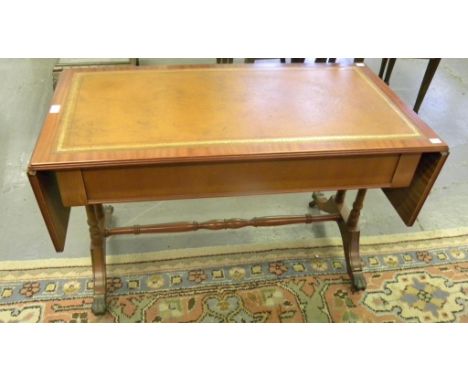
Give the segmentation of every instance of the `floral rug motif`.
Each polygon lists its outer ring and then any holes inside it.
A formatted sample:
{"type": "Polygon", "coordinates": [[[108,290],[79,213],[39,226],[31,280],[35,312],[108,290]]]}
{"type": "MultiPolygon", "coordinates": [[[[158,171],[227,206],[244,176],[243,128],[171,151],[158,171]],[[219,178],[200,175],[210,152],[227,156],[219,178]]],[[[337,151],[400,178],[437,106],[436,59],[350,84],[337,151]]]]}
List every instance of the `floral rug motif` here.
{"type": "Polygon", "coordinates": [[[93,284],[89,260],[0,263],[0,322],[262,322],[468,322],[468,228],[419,234],[385,236],[361,240],[361,253],[368,286],[364,292],[353,292],[338,239],[312,239],[308,242],[271,247],[261,246],[224,247],[170,251],[142,255],[108,256],[108,313],[97,318],[91,311],[93,284]]]}

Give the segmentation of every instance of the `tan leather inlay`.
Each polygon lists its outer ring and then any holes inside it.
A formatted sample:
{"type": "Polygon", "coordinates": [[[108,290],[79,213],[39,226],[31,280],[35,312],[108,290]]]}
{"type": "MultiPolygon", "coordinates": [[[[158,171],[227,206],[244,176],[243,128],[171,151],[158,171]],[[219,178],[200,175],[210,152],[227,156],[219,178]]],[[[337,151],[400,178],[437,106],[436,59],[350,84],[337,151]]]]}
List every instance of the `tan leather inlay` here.
{"type": "Polygon", "coordinates": [[[387,96],[364,75],[358,67],[347,67],[331,66],[326,70],[308,67],[291,67],[286,70],[279,68],[215,68],[170,70],[120,71],[75,73],[70,91],[61,116],[57,146],[58,152],[148,148],[253,143],[375,140],[417,137],[421,134],[404,114],[389,100],[387,96]]]}

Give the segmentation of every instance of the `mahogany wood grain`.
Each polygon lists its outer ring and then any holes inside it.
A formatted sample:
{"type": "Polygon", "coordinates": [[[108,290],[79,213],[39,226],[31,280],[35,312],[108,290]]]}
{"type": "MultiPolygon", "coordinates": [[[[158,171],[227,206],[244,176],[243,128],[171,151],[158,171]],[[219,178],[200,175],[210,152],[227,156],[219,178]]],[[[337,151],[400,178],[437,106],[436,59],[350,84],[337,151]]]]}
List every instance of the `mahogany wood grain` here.
{"type": "Polygon", "coordinates": [[[392,187],[403,187],[409,185],[413,178],[414,172],[420,161],[422,154],[407,154],[405,155],[401,155],[392,180],[392,187]]]}
{"type": "MultiPolygon", "coordinates": [[[[391,187],[394,178],[404,178],[394,175],[398,171],[410,174],[415,170],[417,162],[413,161],[406,163],[407,167],[402,167],[399,155],[365,156],[347,157],[273,160],[213,163],[179,164],[83,170],[83,177],[89,203],[119,202],[137,200],[156,200],[245,195],[254,195],[272,193],[298,192],[318,190],[351,189],[365,187],[370,188],[391,187]]],[[[406,176],[406,185],[411,182],[412,176],[406,176]]]]}
{"type": "Polygon", "coordinates": [[[334,200],[337,205],[340,205],[344,203],[346,194],[346,190],[338,190],[335,196],[334,200]]]}
{"type": "Polygon", "coordinates": [[[105,217],[102,205],[87,205],[86,210],[91,241],[91,245],[90,248],[94,281],[94,299],[92,307],[92,311],[97,315],[105,314],[106,308],[106,247],[104,231],[105,224],[104,217],[105,217]]]}
{"type": "Polygon", "coordinates": [[[61,197],[63,205],[68,206],[79,206],[86,205],[88,201],[85,187],[82,175],[82,171],[78,170],[65,170],[56,172],[57,180],[59,185],[61,197]]]}
{"type": "Polygon", "coordinates": [[[336,220],[342,237],[344,253],[347,266],[347,271],[351,279],[353,288],[358,291],[366,289],[366,281],[363,272],[362,261],[360,257],[359,247],[360,231],[358,224],[361,208],[362,210],[364,198],[366,193],[366,189],[360,189],[357,194],[351,212],[344,203],[345,192],[340,190],[333,196],[327,199],[320,193],[314,193],[311,207],[316,207],[321,211],[326,212],[332,216],[339,215],[339,219],[336,220]]]}
{"type": "Polygon", "coordinates": [[[406,225],[410,226],[414,224],[419,213],[448,156],[448,153],[431,153],[423,156],[417,168],[412,181],[408,187],[400,188],[383,188],[385,194],[406,225]]]}
{"type": "Polygon", "coordinates": [[[364,200],[367,190],[365,189],[359,189],[355,200],[353,204],[353,207],[346,222],[347,226],[350,230],[353,230],[357,229],[360,215],[360,212],[363,207],[363,204],[364,200]]]}
{"type": "Polygon", "coordinates": [[[341,218],[340,214],[317,215],[305,214],[307,215],[285,216],[258,217],[250,219],[220,219],[201,222],[180,222],[159,224],[147,225],[137,225],[130,227],[125,227],[109,228],[105,230],[105,235],[108,236],[130,234],[136,234],[177,233],[195,231],[202,229],[209,230],[238,229],[248,227],[268,227],[295,224],[308,224],[318,222],[335,221],[341,218]]]}
{"type": "Polygon", "coordinates": [[[64,248],[70,212],[70,208],[64,206],[61,202],[60,193],[54,172],[40,172],[28,171],[28,177],[47,228],[55,249],[58,252],[62,252],[64,248]]]}

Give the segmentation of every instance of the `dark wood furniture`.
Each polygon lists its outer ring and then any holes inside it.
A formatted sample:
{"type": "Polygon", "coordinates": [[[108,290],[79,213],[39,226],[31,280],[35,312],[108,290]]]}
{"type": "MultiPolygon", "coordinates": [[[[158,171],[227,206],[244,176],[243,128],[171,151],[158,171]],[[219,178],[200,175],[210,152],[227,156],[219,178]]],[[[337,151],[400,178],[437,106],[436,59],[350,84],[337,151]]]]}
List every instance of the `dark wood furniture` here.
{"type": "MultiPolygon", "coordinates": [[[[314,63],[336,63],[337,58],[316,58],[314,63]]],[[[306,58],[291,58],[291,63],[305,63],[306,58]]],[[[245,63],[253,63],[257,60],[260,60],[260,58],[247,58],[246,60],[245,58],[245,63]]],[[[364,58],[355,58],[354,61],[356,63],[360,63],[364,62],[364,58]]],[[[281,58],[281,63],[286,63],[286,59],[285,58],[281,58]]]]}
{"type": "MultiPolygon", "coordinates": [[[[429,58],[428,65],[425,72],[417,97],[413,110],[417,113],[418,112],[431,83],[437,69],[440,63],[441,58],[429,58]]],[[[383,58],[381,64],[379,72],[379,77],[383,79],[386,84],[389,85],[390,78],[397,59],[395,58],[383,58]]]]}
{"type": "Polygon", "coordinates": [[[217,64],[232,64],[233,62],[233,58],[216,58],[217,64]]]}
{"type": "MultiPolygon", "coordinates": [[[[337,61],[337,59],[335,58],[316,58],[315,61],[315,63],[336,63],[337,61]]],[[[354,63],[362,63],[364,62],[364,58],[354,58],[354,63]]]]}
{"type": "MultiPolygon", "coordinates": [[[[249,64],[252,63],[253,63],[258,60],[264,60],[275,59],[273,58],[245,58],[244,62],[249,64]]],[[[279,58],[280,62],[281,63],[285,64],[286,63],[286,59],[284,58],[279,58]]]]}
{"type": "MultiPolygon", "coordinates": [[[[218,64],[232,64],[233,62],[233,58],[218,58],[216,59],[218,64]]],[[[262,60],[268,58],[245,58],[244,62],[247,63],[253,63],[257,60],[262,60]]],[[[305,59],[303,58],[292,58],[290,63],[304,63],[305,59]]],[[[286,59],[285,58],[281,58],[279,59],[281,63],[286,63],[286,59]]]]}
{"type": "Polygon", "coordinates": [[[448,146],[376,76],[363,64],[349,65],[277,65],[266,66],[233,65],[150,67],[116,70],[68,70],[61,75],[54,97],[29,165],[28,176],[56,251],[64,250],[70,207],[85,206],[89,225],[94,286],[94,314],[104,313],[106,308],[106,238],[113,235],[170,232],[335,221],[340,227],[349,275],[356,291],[366,287],[359,252],[359,217],[367,189],[381,187],[407,226],[413,224],[448,154],[448,146]],[[338,190],[335,196],[326,201],[320,194],[314,194],[313,203],[322,213],[244,219],[231,219],[202,222],[184,222],[128,227],[109,227],[106,220],[110,210],[102,206],[107,203],[312,191],[338,190]],[[345,204],[345,194],[348,189],[360,190],[350,211],[345,204]]]}

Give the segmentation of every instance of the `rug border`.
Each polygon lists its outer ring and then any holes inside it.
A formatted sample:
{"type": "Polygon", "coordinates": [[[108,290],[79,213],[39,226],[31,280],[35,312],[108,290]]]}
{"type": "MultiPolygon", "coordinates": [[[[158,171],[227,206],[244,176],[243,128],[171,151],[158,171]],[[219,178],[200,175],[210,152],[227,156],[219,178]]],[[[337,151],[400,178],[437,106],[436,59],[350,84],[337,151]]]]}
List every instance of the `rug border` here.
{"type": "MultiPolygon", "coordinates": [[[[325,237],[321,238],[313,238],[305,240],[300,240],[270,244],[263,243],[251,244],[242,244],[204,247],[198,248],[188,248],[165,250],[154,252],[138,253],[118,255],[107,255],[107,265],[114,265],[129,264],[137,262],[158,261],[165,260],[189,258],[200,256],[215,255],[221,255],[246,251],[266,251],[276,249],[299,248],[305,247],[312,248],[316,248],[342,245],[341,237],[325,237]]],[[[468,235],[468,227],[461,227],[457,228],[386,235],[362,236],[361,241],[362,245],[389,244],[407,241],[431,240],[468,235]]],[[[37,268],[54,268],[91,266],[91,261],[90,256],[73,258],[56,258],[31,260],[7,261],[0,261],[0,271],[11,270],[19,270],[37,268]]]]}

